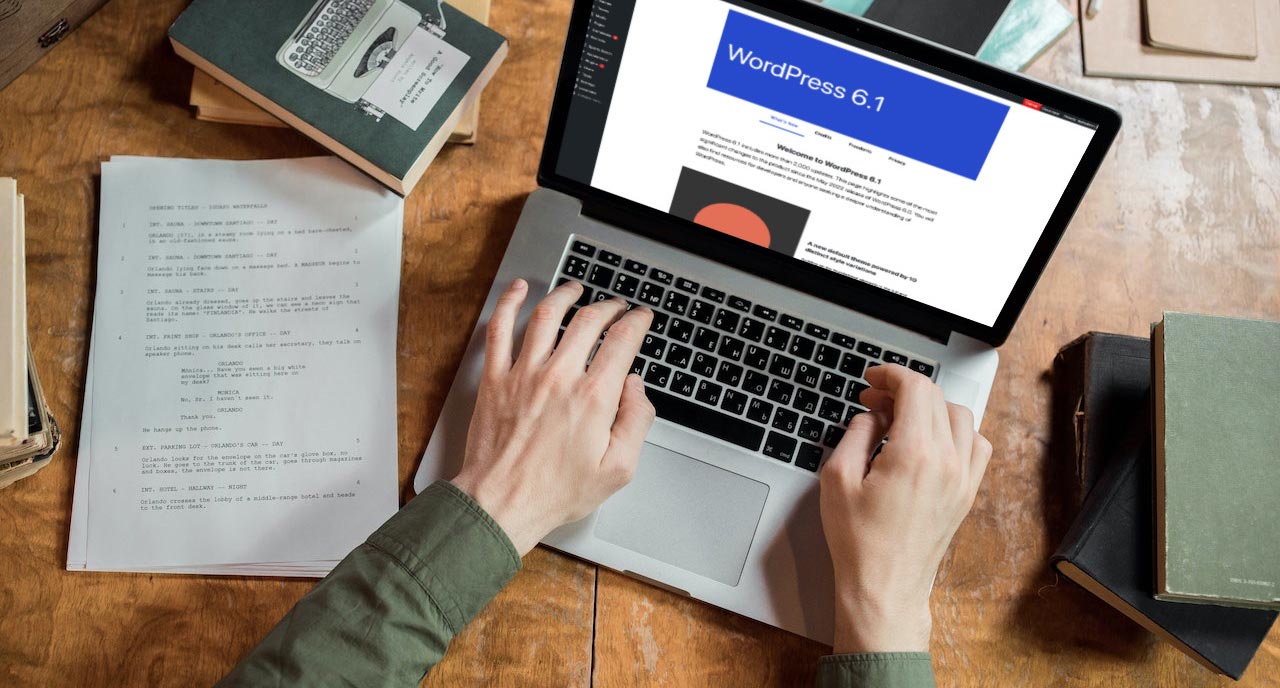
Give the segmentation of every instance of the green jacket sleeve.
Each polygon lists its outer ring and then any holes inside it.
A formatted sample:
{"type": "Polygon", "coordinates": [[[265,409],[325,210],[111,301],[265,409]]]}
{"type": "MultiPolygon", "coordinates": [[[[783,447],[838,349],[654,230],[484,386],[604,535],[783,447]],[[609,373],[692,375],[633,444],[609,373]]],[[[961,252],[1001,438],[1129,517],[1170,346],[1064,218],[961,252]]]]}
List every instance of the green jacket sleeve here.
{"type": "Polygon", "coordinates": [[[427,671],[442,658],[451,640],[519,570],[520,557],[503,531],[477,503],[449,482],[439,481],[428,487],[343,560],[332,572],[301,600],[217,685],[222,686],[333,685],[371,687],[382,686],[417,686],[427,671]]]}
{"type": "Polygon", "coordinates": [[[824,657],[820,660],[817,682],[818,688],[934,688],[935,684],[930,655],[922,652],[903,652],[899,653],[877,653],[833,655],[824,657]]]}

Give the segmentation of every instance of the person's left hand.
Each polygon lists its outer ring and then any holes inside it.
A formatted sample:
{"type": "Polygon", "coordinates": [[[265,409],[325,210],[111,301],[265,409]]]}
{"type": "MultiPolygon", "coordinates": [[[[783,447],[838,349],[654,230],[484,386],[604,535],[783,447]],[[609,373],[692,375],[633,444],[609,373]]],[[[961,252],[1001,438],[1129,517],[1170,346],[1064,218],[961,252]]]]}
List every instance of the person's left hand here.
{"type": "Polygon", "coordinates": [[[581,294],[583,286],[573,281],[557,287],[534,308],[518,358],[512,361],[515,320],[529,288],[526,282],[517,279],[501,296],[488,325],[484,372],[468,437],[463,468],[452,482],[470,495],[500,524],[522,557],[555,527],[584,518],[631,479],[656,412],[646,397],[641,378],[627,374],[653,318],[646,307],[626,311],[626,303],[618,298],[581,307],[557,345],[556,338],[562,319],[581,294]],[[588,367],[588,359],[604,331],[608,332],[588,367]]]}

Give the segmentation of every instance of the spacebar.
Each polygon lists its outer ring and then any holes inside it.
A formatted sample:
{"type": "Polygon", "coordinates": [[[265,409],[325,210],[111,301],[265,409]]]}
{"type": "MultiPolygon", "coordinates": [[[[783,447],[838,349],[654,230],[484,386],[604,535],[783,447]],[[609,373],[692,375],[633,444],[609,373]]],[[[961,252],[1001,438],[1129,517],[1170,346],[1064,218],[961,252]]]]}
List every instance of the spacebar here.
{"type": "Polygon", "coordinates": [[[765,431],[762,427],[694,403],[651,387],[646,387],[646,395],[655,408],[657,416],[688,428],[754,451],[759,451],[765,431]]]}

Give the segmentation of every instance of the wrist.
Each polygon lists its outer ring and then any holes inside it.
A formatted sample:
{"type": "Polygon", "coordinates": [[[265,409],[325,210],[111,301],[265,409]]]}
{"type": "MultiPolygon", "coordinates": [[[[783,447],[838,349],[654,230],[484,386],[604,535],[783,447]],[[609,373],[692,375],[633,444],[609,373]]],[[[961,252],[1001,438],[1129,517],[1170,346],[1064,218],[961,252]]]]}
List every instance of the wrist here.
{"type": "Polygon", "coordinates": [[[518,496],[488,482],[473,478],[464,471],[449,482],[472,498],[501,528],[521,557],[533,549],[545,534],[534,525],[533,520],[523,515],[518,507],[518,496]]]}
{"type": "Polygon", "coordinates": [[[929,652],[932,624],[928,596],[900,599],[885,595],[853,592],[837,593],[833,650],[834,654],[885,652],[929,652]]]}

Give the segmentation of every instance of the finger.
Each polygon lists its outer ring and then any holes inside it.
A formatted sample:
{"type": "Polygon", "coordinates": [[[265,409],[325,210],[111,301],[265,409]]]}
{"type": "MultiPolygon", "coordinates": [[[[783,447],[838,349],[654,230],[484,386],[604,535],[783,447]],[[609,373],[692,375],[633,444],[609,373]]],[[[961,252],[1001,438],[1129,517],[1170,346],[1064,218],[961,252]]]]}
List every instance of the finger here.
{"type": "Polygon", "coordinates": [[[870,469],[871,457],[876,447],[880,445],[891,424],[889,417],[885,412],[873,411],[855,416],[849,425],[845,434],[828,460],[826,470],[830,470],[834,463],[842,469],[850,469],[852,476],[865,477],[870,469]]]}
{"type": "Polygon", "coordinates": [[[512,365],[512,344],[515,322],[520,308],[523,304],[528,292],[528,283],[522,279],[515,279],[499,297],[486,329],[486,343],[484,365],[486,376],[500,375],[509,371],[512,365]]]}
{"type": "Polygon", "coordinates": [[[517,364],[534,366],[544,364],[552,353],[560,325],[569,308],[574,304],[582,293],[583,286],[577,282],[567,282],[554,289],[535,306],[525,333],[517,364]]]}
{"type": "Polygon", "coordinates": [[[866,371],[865,378],[874,388],[883,389],[893,400],[893,422],[894,432],[926,438],[936,431],[935,416],[941,401],[932,382],[926,377],[899,365],[880,365],[866,371]]]}
{"type": "Polygon", "coordinates": [[[605,329],[609,328],[626,310],[626,302],[618,297],[604,301],[600,301],[580,309],[574,316],[552,355],[553,359],[580,373],[585,370],[587,361],[605,329]]]}
{"type": "Polygon", "coordinates": [[[948,417],[951,437],[955,447],[957,456],[964,466],[970,467],[974,445],[973,413],[966,407],[948,402],[946,406],[948,417]]]}
{"type": "Polygon", "coordinates": [[[628,483],[634,474],[645,439],[654,421],[656,414],[653,406],[646,397],[643,382],[638,375],[626,375],[615,421],[612,428],[609,446],[601,460],[601,469],[611,480],[611,493],[628,483]]]}
{"type": "Polygon", "coordinates": [[[642,307],[630,310],[609,327],[606,335],[590,364],[588,376],[614,382],[620,387],[636,356],[653,320],[653,313],[650,309],[642,307]]]}
{"type": "Polygon", "coordinates": [[[859,402],[869,410],[885,412],[892,418],[893,405],[894,401],[892,395],[885,390],[873,387],[864,390],[860,393],[859,402]]]}

